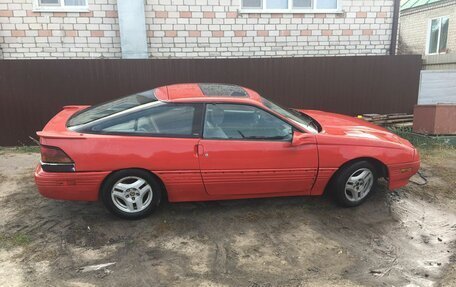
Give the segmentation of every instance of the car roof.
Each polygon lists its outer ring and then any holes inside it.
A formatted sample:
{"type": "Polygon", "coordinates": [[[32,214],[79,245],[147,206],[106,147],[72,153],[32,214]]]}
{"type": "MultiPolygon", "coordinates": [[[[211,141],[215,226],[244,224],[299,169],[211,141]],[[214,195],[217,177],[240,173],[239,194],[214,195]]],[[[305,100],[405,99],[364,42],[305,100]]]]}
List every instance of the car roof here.
{"type": "Polygon", "coordinates": [[[251,101],[260,102],[261,98],[258,93],[250,89],[235,85],[230,84],[208,83],[187,83],[183,84],[176,84],[159,87],[155,89],[154,93],[157,99],[162,101],[177,102],[214,102],[218,101],[237,102],[246,102],[251,101]]]}

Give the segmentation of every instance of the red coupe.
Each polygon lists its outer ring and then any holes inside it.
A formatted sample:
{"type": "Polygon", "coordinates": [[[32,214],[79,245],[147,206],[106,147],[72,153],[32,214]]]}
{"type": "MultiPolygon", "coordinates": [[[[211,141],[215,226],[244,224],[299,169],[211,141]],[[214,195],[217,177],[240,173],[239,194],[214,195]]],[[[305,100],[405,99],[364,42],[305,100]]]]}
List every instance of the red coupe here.
{"type": "Polygon", "coordinates": [[[150,214],[165,196],[171,202],[219,200],[283,196],[322,195],[325,190],[332,192],[339,203],[345,206],[356,206],[362,203],[375,187],[378,177],[385,177],[389,182],[389,188],[394,189],[406,185],[409,178],[419,170],[420,160],[418,152],[410,143],[385,129],[353,117],[313,110],[286,109],[262,97],[252,90],[234,85],[200,83],[169,85],[94,106],[66,106],[38,134],[41,145],[41,161],[35,172],[35,180],[41,195],[55,199],[93,201],[101,199],[110,211],[123,218],[139,218],[150,214]]]}

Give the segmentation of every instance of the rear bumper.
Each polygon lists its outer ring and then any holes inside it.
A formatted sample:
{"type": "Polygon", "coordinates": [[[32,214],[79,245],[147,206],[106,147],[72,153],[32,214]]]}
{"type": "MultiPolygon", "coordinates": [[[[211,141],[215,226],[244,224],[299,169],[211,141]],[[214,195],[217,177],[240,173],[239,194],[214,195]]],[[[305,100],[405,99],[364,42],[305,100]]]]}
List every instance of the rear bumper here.
{"type": "Polygon", "coordinates": [[[420,165],[420,160],[417,161],[392,165],[388,166],[389,180],[389,189],[392,190],[402,187],[408,184],[410,177],[417,173],[419,169],[420,165]]]}
{"type": "Polygon", "coordinates": [[[99,190],[102,182],[109,172],[44,172],[39,164],[35,171],[35,182],[41,195],[50,198],[64,200],[95,201],[98,199],[99,190]]]}

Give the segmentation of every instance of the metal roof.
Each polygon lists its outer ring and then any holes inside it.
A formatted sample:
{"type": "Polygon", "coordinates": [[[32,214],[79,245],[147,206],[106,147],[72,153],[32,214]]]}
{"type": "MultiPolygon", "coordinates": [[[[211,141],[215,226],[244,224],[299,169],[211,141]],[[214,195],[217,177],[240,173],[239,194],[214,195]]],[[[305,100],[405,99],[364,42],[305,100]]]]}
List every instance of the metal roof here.
{"type": "Polygon", "coordinates": [[[406,0],[401,6],[400,10],[402,11],[403,10],[414,8],[434,3],[444,1],[442,0],[406,0]]]}

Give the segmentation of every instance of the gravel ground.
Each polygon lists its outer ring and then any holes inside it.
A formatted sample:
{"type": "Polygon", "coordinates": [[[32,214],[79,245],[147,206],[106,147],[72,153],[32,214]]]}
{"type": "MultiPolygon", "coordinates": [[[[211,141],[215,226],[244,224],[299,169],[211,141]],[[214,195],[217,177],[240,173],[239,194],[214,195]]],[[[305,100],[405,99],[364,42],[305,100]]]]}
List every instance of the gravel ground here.
{"type": "Polygon", "coordinates": [[[430,182],[424,186],[413,184],[391,193],[380,187],[365,204],[357,208],[340,208],[327,198],[298,197],[194,203],[165,204],[152,216],[139,221],[124,221],[110,215],[100,203],[62,202],[40,197],[34,185],[32,172],[40,156],[35,153],[21,153],[3,150],[0,154],[0,281],[1,286],[256,286],[456,286],[456,193],[455,189],[456,155],[455,150],[433,150],[423,154],[423,172],[430,182]]]}

